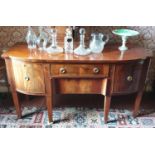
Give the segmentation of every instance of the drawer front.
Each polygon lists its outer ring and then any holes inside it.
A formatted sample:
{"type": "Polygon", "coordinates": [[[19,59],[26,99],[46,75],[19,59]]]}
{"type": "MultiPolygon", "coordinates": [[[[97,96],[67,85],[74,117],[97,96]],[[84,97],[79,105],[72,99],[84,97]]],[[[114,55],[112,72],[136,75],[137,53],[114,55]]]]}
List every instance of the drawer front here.
{"type": "Polygon", "coordinates": [[[103,78],[97,79],[81,79],[83,78],[77,79],[71,78],[67,79],[59,78],[61,79],[56,79],[54,80],[55,84],[55,88],[54,89],[56,93],[67,94],[105,94],[106,90],[106,81],[107,83],[106,79],[101,79],[103,78]]]}
{"type": "Polygon", "coordinates": [[[138,89],[139,84],[140,80],[140,76],[142,68],[142,64],[141,64],[137,62],[136,63],[122,64],[118,65],[117,64],[115,69],[113,92],[116,93],[129,93],[136,92],[138,89]]]}
{"type": "Polygon", "coordinates": [[[43,69],[42,64],[33,63],[29,63],[13,60],[12,63],[14,75],[16,89],[20,91],[22,91],[28,93],[32,93],[36,94],[41,93],[45,93],[44,78],[43,69]]]}
{"type": "Polygon", "coordinates": [[[53,64],[55,65],[51,65],[51,75],[54,76],[78,76],[76,75],[81,76],[101,76],[108,77],[109,71],[109,65],[103,64],[105,65],[101,64],[96,64],[98,65],[92,64],[87,64],[89,65],[85,64],[53,64]]]}

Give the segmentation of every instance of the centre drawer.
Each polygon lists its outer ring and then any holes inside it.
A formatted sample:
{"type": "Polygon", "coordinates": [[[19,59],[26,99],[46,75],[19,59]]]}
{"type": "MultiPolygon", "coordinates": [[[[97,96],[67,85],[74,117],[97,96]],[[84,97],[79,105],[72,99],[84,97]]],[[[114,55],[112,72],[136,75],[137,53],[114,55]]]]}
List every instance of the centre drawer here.
{"type": "Polygon", "coordinates": [[[54,76],[92,76],[96,75],[97,76],[101,76],[108,77],[109,71],[109,65],[105,64],[52,64],[51,67],[51,75],[54,76]]]}

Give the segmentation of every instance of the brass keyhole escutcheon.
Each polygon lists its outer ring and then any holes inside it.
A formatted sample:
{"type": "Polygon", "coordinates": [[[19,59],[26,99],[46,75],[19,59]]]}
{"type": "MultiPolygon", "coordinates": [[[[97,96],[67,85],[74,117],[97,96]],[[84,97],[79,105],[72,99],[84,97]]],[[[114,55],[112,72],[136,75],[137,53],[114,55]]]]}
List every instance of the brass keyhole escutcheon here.
{"type": "Polygon", "coordinates": [[[94,67],[93,70],[93,72],[96,74],[100,72],[98,71],[100,71],[98,67],[94,67]]]}
{"type": "Polygon", "coordinates": [[[60,73],[62,74],[66,73],[66,69],[62,67],[61,69],[60,67],[60,73]]]}
{"type": "Polygon", "coordinates": [[[26,81],[29,81],[30,79],[27,75],[25,78],[26,81]]]}
{"type": "Polygon", "coordinates": [[[133,79],[133,77],[132,76],[128,76],[127,79],[127,81],[131,82],[133,79]]]}

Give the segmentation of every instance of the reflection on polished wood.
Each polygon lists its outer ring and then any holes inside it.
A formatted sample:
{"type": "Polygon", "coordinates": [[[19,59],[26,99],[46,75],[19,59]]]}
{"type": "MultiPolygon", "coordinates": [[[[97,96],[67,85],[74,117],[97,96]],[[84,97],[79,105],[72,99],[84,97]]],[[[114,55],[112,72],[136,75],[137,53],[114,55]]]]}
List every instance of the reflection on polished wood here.
{"type": "Polygon", "coordinates": [[[99,54],[92,54],[84,56],[79,56],[75,54],[66,54],[62,53],[56,54],[50,54],[44,51],[39,51],[38,49],[30,50],[26,47],[28,46],[24,44],[17,44],[17,45],[9,49],[9,51],[3,54],[2,58],[6,58],[8,57],[16,59],[20,59],[24,61],[39,62],[62,62],[66,61],[69,63],[76,63],[74,62],[83,63],[88,63],[93,61],[93,63],[97,63],[102,62],[100,63],[118,62],[118,63],[123,62],[137,60],[141,59],[145,59],[152,56],[152,52],[143,48],[139,48],[135,47],[131,48],[125,52],[124,52],[123,56],[121,53],[118,49],[118,46],[112,45],[114,46],[108,46],[104,49],[103,53],[99,54]]]}
{"type": "Polygon", "coordinates": [[[101,94],[105,96],[104,105],[104,118],[105,124],[108,120],[108,116],[110,105],[112,95],[120,95],[124,94],[137,93],[137,96],[135,100],[134,115],[136,115],[138,111],[140,104],[143,91],[145,85],[145,81],[150,61],[152,56],[152,52],[143,48],[135,47],[129,47],[131,48],[122,54],[118,49],[118,45],[110,45],[105,47],[103,53],[99,54],[92,54],[85,56],[80,56],[73,54],[67,54],[63,53],[59,54],[49,54],[44,51],[34,50],[29,50],[25,44],[17,44],[11,48],[5,53],[2,56],[5,60],[7,68],[8,77],[12,92],[12,94],[17,112],[18,117],[21,117],[21,113],[19,100],[17,95],[17,91],[25,94],[34,95],[40,95],[45,96],[48,113],[49,121],[53,121],[52,118],[52,112],[53,98],[54,94],[101,94]]]}

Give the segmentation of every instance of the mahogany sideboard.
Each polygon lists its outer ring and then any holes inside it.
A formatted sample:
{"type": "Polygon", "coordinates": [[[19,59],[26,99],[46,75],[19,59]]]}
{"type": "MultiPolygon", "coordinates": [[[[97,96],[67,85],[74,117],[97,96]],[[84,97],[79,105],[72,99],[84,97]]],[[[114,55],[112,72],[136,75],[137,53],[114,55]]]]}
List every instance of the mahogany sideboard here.
{"type": "Polygon", "coordinates": [[[4,53],[2,56],[5,60],[7,71],[8,79],[10,86],[18,118],[22,118],[22,113],[19,101],[17,92],[30,95],[39,95],[45,96],[48,113],[49,122],[53,122],[52,113],[52,109],[53,95],[57,93],[64,94],[100,94],[104,95],[104,120],[106,124],[108,120],[108,115],[110,107],[111,97],[114,95],[120,95],[124,94],[137,93],[136,97],[133,112],[133,116],[137,115],[142,97],[149,64],[152,56],[152,52],[143,48],[136,47],[132,47],[128,50],[122,55],[117,46],[112,45],[107,46],[101,54],[92,54],[85,56],[80,56],[73,54],[67,54],[63,53],[57,54],[49,54],[43,51],[41,53],[38,49],[33,50],[29,50],[26,44],[17,44],[4,53]]]}

